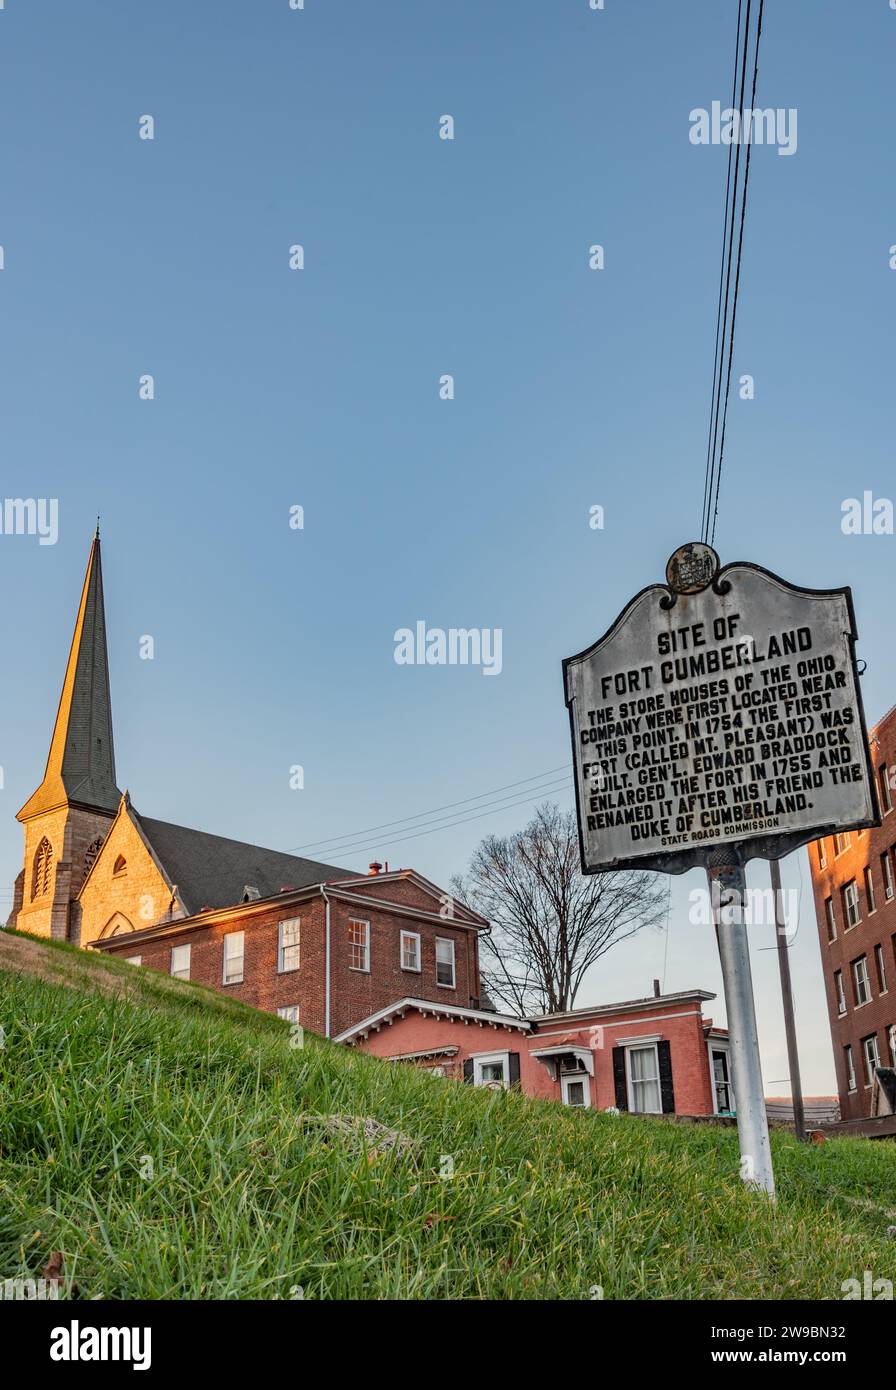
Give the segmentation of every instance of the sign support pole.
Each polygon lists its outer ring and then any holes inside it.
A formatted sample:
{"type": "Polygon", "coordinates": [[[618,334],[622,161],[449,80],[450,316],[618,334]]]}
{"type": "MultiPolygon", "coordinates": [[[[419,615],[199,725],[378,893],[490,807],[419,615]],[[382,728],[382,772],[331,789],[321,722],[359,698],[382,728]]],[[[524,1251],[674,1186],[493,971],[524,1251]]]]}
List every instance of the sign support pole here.
{"type": "Polygon", "coordinates": [[[721,962],[727,1013],[741,1161],[741,1176],[748,1186],[761,1188],[774,1200],[775,1188],[760,1060],[749,951],[743,908],[746,890],[745,869],[735,847],[727,846],[708,852],[707,874],[721,962]]]}
{"type": "Polygon", "coordinates": [[[781,985],[795,1132],[798,1140],[806,1140],[805,1118],[795,1020],[789,956],[789,943],[786,936],[786,927],[783,917],[780,866],[777,860],[771,859],[770,864],[770,878],[774,897],[776,941],[781,985]]]}

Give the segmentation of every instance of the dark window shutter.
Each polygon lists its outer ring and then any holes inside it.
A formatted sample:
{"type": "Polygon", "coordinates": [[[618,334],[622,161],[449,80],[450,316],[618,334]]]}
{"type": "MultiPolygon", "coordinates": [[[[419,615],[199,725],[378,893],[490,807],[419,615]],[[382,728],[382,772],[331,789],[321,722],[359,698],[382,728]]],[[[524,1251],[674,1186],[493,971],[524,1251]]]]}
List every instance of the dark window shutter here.
{"type": "Polygon", "coordinates": [[[627,1100],[627,1095],[625,1061],[625,1048],[616,1046],[613,1050],[613,1069],[616,1107],[622,1111],[627,1111],[628,1107],[627,1100]]]}
{"type": "Polygon", "coordinates": [[[520,1056],[518,1052],[509,1052],[509,1087],[520,1086],[520,1056]]]}
{"type": "Polygon", "coordinates": [[[675,1107],[671,1060],[671,1049],[669,1041],[661,1041],[657,1043],[662,1112],[666,1114],[675,1113],[675,1107]]]}
{"type": "Polygon", "coordinates": [[[465,1083],[472,1084],[473,1082],[473,1062],[472,1058],[467,1058],[463,1064],[463,1079],[465,1083]]]}

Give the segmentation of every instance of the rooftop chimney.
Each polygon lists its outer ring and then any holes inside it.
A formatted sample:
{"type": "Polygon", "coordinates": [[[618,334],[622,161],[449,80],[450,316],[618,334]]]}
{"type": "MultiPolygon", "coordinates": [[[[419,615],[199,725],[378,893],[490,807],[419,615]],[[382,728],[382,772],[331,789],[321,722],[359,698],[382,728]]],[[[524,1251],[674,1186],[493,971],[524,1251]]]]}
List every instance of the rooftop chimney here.
{"type": "Polygon", "coordinates": [[[368,876],[378,876],[383,867],[381,863],[377,861],[374,861],[369,864],[368,876]]]}
{"type": "Polygon", "coordinates": [[[654,997],[661,997],[660,981],[657,979],[653,979],[653,989],[654,997]]]}

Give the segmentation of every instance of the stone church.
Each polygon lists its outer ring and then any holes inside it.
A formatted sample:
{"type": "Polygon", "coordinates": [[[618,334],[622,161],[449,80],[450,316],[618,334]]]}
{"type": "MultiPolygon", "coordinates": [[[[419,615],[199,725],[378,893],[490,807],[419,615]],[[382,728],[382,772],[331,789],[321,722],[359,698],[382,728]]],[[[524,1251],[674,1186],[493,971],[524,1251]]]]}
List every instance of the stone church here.
{"type": "Polygon", "coordinates": [[[405,995],[466,1009],[480,1005],[478,935],[489,923],[409,868],[391,872],[374,863],[368,875],[155,819],[138,812],[116,778],[99,532],[92,544],[43,781],[18,813],[25,835],[24,867],[17,879],[8,927],[97,949],[229,992],[255,1006],[276,1011],[330,1037],[405,995]]]}

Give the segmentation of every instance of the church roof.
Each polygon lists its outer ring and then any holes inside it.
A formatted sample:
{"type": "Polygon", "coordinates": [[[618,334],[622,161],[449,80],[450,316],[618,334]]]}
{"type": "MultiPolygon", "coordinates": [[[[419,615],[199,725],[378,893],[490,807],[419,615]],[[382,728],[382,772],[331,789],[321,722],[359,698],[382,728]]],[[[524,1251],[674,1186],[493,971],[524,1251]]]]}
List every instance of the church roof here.
{"type": "Polygon", "coordinates": [[[116,785],[99,532],[92,544],[43,782],[17,815],[22,821],[70,802],[114,813],[121,797],[116,785]]]}
{"type": "Polygon", "coordinates": [[[206,907],[216,908],[234,905],[242,901],[247,888],[256,889],[260,898],[276,895],[283,888],[299,889],[335,878],[358,877],[345,869],[140,815],[132,808],[147,840],[172,885],[176,886],[183,905],[191,915],[206,907]]]}

